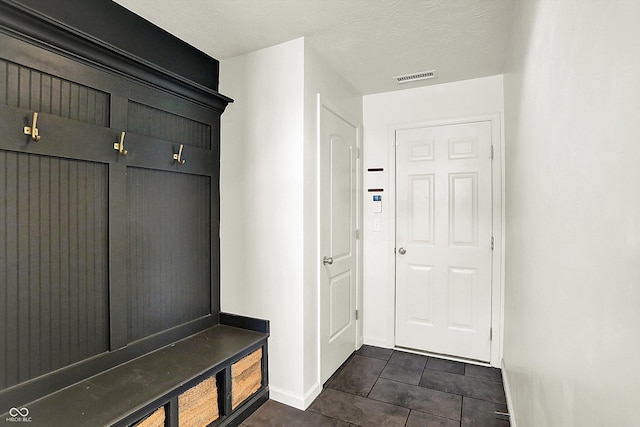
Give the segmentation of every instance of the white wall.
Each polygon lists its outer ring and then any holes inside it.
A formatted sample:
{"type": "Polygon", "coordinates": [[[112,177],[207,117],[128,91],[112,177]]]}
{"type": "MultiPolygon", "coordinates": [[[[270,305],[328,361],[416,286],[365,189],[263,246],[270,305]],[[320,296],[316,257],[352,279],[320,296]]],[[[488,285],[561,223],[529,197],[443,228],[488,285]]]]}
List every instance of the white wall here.
{"type": "Polygon", "coordinates": [[[304,77],[304,41],[300,39],[221,62],[220,91],[235,100],[223,114],[221,140],[221,306],[224,311],[270,320],[269,362],[271,394],[281,400],[294,399],[302,394],[303,346],[303,201],[304,77]]]}
{"type": "Polygon", "coordinates": [[[392,146],[394,125],[495,114],[503,115],[503,84],[502,75],[470,80],[365,96],[363,101],[364,121],[363,153],[364,159],[363,219],[364,235],[364,340],[366,344],[389,348],[394,346],[395,289],[394,256],[395,223],[393,197],[394,180],[393,169],[394,160],[392,146]],[[371,213],[371,197],[366,188],[384,188],[382,214],[371,213]],[[381,218],[381,232],[373,231],[373,218],[381,218]],[[367,168],[384,167],[383,173],[367,173],[367,168]]]}
{"type": "Polygon", "coordinates": [[[640,2],[614,0],[546,1],[517,2],[505,83],[507,192],[506,197],[507,228],[504,363],[517,427],[602,426],[637,426],[640,401],[640,229],[640,41],[640,2]]]}
{"type": "Polygon", "coordinates": [[[320,92],[358,125],[362,120],[361,96],[318,57],[302,38],[221,62],[220,91],[236,100],[222,116],[221,209],[221,303],[223,311],[268,319],[272,322],[269,342],[270,398],[301,409],[306,408],[320,392],[318,332],[319,233],[318,177],[319,155],[317,136],[316,94],[320,92]]]}

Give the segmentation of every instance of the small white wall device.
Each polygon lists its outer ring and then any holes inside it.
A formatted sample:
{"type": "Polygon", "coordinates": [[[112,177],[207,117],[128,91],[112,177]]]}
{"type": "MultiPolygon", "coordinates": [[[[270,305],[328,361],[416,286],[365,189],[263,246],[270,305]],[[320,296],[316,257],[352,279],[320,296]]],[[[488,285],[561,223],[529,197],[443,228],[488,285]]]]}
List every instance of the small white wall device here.
{"type": "Polygon", "coordinates": [[[382,196],[380,195],[373,195],[373,212],[376,213],[382,213],[382,196]]]}

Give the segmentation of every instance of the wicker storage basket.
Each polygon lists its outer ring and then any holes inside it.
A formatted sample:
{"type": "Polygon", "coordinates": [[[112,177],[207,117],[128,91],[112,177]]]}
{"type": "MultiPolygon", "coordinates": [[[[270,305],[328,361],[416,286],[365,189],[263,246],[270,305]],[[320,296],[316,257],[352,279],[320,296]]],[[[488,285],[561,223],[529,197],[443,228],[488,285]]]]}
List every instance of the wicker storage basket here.
{"type": "Polygon", "coordinates": [[[165,411],[164,407],[161,407],[155,411],[149,416],[141,421],[135,424],[135,427],[165,427],[165,411]]]}
{"type": "Polygon", "coordinates": [[[260,388],[262,384],[262,347],[232,365],[231,369],[232,383],[232,408],[235,409],[236,407],[260,388]]]}
{"type": "Polygon", "coordinates": [[[216,383],[216,377],[212,376],[204,381],[181,394],[178,398],[178,416],[179,426],[184,427],[199,427],[206,426],[215,420],[219,417],[218,398],[216,383]]]}

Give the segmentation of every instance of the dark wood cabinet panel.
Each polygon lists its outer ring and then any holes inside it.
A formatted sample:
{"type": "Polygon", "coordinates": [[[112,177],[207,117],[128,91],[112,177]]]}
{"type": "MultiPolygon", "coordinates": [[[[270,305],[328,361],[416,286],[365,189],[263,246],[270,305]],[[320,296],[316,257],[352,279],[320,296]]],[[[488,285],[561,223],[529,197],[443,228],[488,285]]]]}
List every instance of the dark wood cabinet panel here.
{"type": "Polygon", "coordinates": [[[110,99],[109,94],[86,86],[82,85],[8,61],[0,59],[0,104],[53,115],[86,123],[105,127],[109,127],[109,117],[110,99]]]}
{"type": "Polygon", "coordinates": [[[0,272],[0,294],[4,296],[0,309],[0,338],[4,363],[0,368],[0,387],[6,388],[101,353],[108,350],[107,209],[107,168],[104,164],[5,151],[0,151],[0,213],[0,272]]]}
{"type": "Polygon", "coordinates": [[[127,261],[128,280],[129,342],[133,341],[210,314],[211,274],[211,177],[128,167],[127,174],[128,237],[128,254],[127,261]]]}
{"type": "Polygon", "coordinates": [[[130,100],[128,104],[127,119],[127,131],[142,135],[191,146],[198,148],[209,150],[211,149],[211,138],[212,126],[208,124],[204,123],[175,114],[135,102],[130,100]]]}

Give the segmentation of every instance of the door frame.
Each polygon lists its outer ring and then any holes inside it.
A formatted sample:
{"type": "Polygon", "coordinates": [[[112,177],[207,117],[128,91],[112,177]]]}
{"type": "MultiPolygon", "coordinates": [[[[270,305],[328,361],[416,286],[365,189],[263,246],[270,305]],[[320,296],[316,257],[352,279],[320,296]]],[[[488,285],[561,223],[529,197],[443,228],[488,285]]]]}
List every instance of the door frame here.
{"type": "MultiPolygon", "coordinates": [[[[389,127],[389,141],[390,177],[390,201],[392,205],[390,216],[389,227],[393,228],[389,234],[394,237],[391,242],[392,246],[388,260],[393,267],[393,278],[389,291],[390,301],[394,301],[393,306],[393,347],[407,352],[405,348],[396,347],[395,342],[396,320],[396,258],[394,249],[396,244],[396,178],[396,131],[413,128],[463,124],[477,122],[490,122],[494,159],[492,163],[492,232],[494,239],[494,248],[492,257],[491,278],[491,318],[492,338],[490,346],[490,365],[496,367],[501,367],[503,348],[504,298],[504,240],[505,226],[504,222],[505,212],[503,197],[505,181],[504,172],[504,154],[503,124],[500,113],[405,123],[394,124],[389,127]]],[[[448,357],[442,355],[438,357],[448,357]]]]}
{"type": "MultiPolygon", "coordinates": [[[[359,236],[356,240],[356,267],[355,292],[356,296],[355,307],[359,314],[356,320],[356,332],[354,352],[363,345],[364,338],[363,329],[363,318],[362,309],[363,293],[362,280],[363,274],[362,270],[363,266],[362,259],[363,248],[362,215],[362,147],[362,124],[356,124],[347,114],[343,114],[342,110],[318,92],[316,98],[316,157],[317,161],[316,170],[318,216],[317,221],[317,253],[321,255],[321,229],[320,225],[321,203],[321,142],[322,131],[321,112],[323,107],[351,126],[356,130],[356,229],[359,236]]],[[[323,385],[320,380],[322,376],[321,367],[322,360],[321,317],[321,288],[323,271],[319,266],[321,260],[318,256],[318,265],[316,282],[317,286],[316,292],[317,298],[317,376],[321,392],[323,385]]]]}

